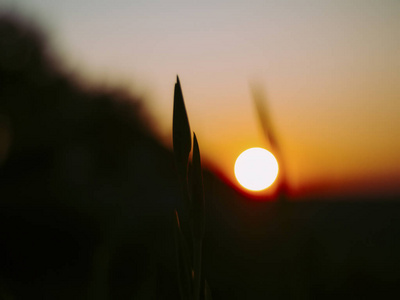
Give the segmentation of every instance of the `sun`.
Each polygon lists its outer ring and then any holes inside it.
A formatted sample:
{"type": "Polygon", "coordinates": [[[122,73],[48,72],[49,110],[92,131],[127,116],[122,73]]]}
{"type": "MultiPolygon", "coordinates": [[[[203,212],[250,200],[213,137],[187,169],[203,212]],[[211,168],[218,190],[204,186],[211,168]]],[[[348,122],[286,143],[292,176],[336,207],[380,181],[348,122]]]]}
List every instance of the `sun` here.
{"type": "Polygon", "coordinates": [[[241,153],[236,160],[234,170],[235,175],[239,183],[245,188],[252,191],[261,191],[271,186],[277,177],[279,168],[277,160],[272,153],[262,148],[250,148],[241,153]]]}

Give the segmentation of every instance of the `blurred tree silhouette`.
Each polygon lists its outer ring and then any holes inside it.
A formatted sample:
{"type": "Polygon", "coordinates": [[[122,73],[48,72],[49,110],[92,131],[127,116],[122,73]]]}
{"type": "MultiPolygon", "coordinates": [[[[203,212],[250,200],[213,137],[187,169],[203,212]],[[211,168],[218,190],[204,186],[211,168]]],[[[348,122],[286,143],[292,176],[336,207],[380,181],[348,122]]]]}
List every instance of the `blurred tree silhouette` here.
{"type": "Polygon", "coordinates": [[[177,290],[173,276],[163,273],[173,269],[173,243],[170,248],[164,244],[169,242],[165,236],[163,213],[180,205],[174,202],[177,186],[174,178],[170,176],[173,165],[172,155],[154,138],[147,126],[148,122],[140,99],[121,91],[108,88],[84,85],[67,73],[47,46],[45,37],[34,25],[15,16],[2,14],[0,18],[0,253],[0,298],[8,294],[17,299],[33,298],[50,299],[98,299],[138,297],[177,294],[177,290]],[[161,257],[171,257],[171,262],[161,257]]]}

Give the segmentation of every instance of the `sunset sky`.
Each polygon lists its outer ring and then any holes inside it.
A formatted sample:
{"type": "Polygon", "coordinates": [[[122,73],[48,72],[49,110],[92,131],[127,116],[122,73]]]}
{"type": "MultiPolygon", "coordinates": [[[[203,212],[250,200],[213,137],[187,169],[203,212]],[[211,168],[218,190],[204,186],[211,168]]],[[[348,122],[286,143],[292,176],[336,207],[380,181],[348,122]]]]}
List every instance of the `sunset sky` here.
{"type": "Polygon", "coordinates": [[[191,127],[196,133],[205,162],[211,164],[233,181],[233,169],[236,156],[249,147],[268,147],[259,124],[252,96],[251,86],[255,83],[262,86],[268,98],[268,105],[279,139],[286,163],[289,183],[296,190],[321,183],[350,185],[354,182],[367,182],[370,189],[396,188],[400,181],[400,0],[356,0],[220,1],[144,1],[104,0],[92,1],[70,0],[0,0],[0,8],[21,13],[38,22],[48,33],[51,44],[69,69],[92,81],[126,87],[144,97],[146,106],[154,120],[159,135],[167,146],[171,147],[173,91],[177,73],[180,78],[191,127]]]}

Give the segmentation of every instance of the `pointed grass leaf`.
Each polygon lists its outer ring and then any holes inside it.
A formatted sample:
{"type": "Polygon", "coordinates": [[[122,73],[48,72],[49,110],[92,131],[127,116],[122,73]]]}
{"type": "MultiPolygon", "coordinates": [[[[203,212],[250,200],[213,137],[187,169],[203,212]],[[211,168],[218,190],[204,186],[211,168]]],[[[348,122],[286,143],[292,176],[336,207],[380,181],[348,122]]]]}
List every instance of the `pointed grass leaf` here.
{"type": "Polygon", "coordinates": [[[196,135],[194,133],[193,144],[193,156],[192,179],[192,199],[193,209],[192,213],[193,217],[193,234],[195,239],[202,239],[204,234],[205,210],[204,192],[202,174],[200,153],[196,135]]]}
{"type": "Polygon", "coordinates": [[[191,150],[191,134],[189,122],[186,110],[181,87],[179,77],[177,77],[177,81],[175,85],[174,96],[173,119],[173,143],[174,155],[176,162],[178,170],[179,176],[184,179],[186,178],[187,174],[188,157],[191,150]]]}
{"type": "Polygon", "coordinates": [[[192,273],[190,260],[187,247],[186,242],[180,227],[179,217],[177,211],[175,210],[176,219],[175,230],[175,241],[177,258],[178,276],[179,289],[182,300],[190,299],[193,290],[192,285],[192,273]]]}

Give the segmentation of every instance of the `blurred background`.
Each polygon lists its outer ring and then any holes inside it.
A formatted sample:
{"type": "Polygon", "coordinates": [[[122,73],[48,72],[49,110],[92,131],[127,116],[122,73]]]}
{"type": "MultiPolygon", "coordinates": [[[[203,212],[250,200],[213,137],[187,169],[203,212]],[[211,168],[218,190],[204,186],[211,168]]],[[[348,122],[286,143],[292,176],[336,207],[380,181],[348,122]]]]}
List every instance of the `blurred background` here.
{"type": "Polygon", "coordinates": [[[178,297],[173,232],[173,211],[183,209],[171,149],[173,86],[179,73],[191,127],[198,137],[203,161],[207,216],[203,267],[215,299],[288,299],[381,297],[397,291],[400,274],[400,207],[398,201],[400,193],[400,84],[400,2],[394,1],[204,1],[200,3],[153,1],[68,1],[0,0],[0,297],[7,299],[169,299],[178,297]],[[233,173],[234,161],[240,153],[250,147],[269,147],[259,122],[251,88],[255,82],[265,93],[265,101],[284,160],[287,204],[279,205],[272,196],[254,199],[237,185],[233,173]]]}

